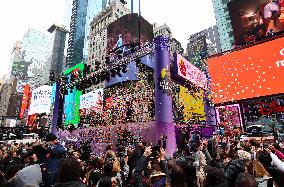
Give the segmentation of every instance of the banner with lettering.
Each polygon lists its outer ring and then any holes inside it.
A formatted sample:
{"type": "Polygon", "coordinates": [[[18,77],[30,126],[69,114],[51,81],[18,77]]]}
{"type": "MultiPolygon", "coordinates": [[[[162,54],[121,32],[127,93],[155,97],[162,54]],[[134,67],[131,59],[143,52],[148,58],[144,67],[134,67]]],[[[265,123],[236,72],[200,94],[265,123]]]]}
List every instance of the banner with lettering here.
{"type": "Polygon", "coordinates": [[[51,106],[52,90],[52,86],[45,85],[33,90],[32,93],[30,108],[28,115],[36,114],[40,114],[43,113],[49,114],[50,112],[51,106]]]}
{"type": "Polygon", "coordinates": [[[103,98],[102,97],[103,93],[103,89],[97,89],[97,90],[90,92],[86,94],[81,95],[80,100],[80,109],[88,108],[97,109],[102,108],[103,101],[102,103],[103,98]]]}

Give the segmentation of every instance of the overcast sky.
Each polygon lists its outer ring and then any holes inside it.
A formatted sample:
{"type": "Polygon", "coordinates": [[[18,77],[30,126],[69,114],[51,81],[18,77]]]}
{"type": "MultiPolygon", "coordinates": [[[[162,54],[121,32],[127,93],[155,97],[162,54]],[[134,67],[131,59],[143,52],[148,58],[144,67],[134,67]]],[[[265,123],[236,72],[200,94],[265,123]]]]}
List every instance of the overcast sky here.
{"type": "MultiPolygon", "coordinates": [[[[10,62],[10,57],[15,41],[21,40],[24,34],[29,28],[33,28],[43,32],[47,30],[52,23],[63,23],[63,19],[65,8],[65,0],[0,0],[0,21],[1,25],[0,38],[0,78],[6,73],[10,62]]],[[[151,23],[156,22],[160,25],[166,23],[171,29],[175,38],[182,42],[182,46],[185,48],[189,35],[210,27],[216,24],[212,2],[212,0],[177,0],[173,1],[169,0],[141,0],[141,15],[151,23]]]]}

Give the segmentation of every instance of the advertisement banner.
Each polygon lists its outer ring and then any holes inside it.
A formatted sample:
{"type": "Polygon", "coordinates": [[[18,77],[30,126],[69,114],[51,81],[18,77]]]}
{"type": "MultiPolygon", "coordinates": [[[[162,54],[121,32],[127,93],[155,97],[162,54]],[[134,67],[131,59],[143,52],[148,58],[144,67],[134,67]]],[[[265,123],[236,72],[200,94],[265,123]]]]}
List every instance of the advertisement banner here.
{"type": "Polygon", "coordinates": [[[205,89],[207,89],[207,79],[206,74],[193,65],[187,60],[179,54],[176,54],[176,59],[174,65],[175,65],[175,69],[177,69],[177,72],[176,72],[178,76],[188,81],[198,87],[205,89]]]}
{"type": "Polygon", "coordinates": [[[268,37],[272,36],[276,33],[284,31],[284,0],[273,0],[275,1],[267,0],[236,0],[229,3],[228,6],[230,16],[233,29],[234,37],[237,45],[241,45],[268,37]]]}
{"type": "Polygon", "coordinates": [[[217,122],[219,126],[220,127],[224,127],[225,130],[232,130],[235,128],[239,128],[237,129],[243,130],[242,118],[241,117],[240,105],[238,104],[234,104],[232,105],[228,105],[217,107],[216,108],[216,112],[217,122]]]}
{"type": "Polygon", "coordinates": [[[211,58],[208,59],[208,66],[210,75],[212,79],[211,88],[212,86],[213,99],[215,103],[220,103],[239,100],[284,93],[284,86],[280,86],[284,84],[284,38],[280,38],[275,40],[267,42],[248,48],[237,51],[217,57],[211,58]]]}
{"type": "Polygon", "coordinates": [[[26,118],[28,107],[30,96],[30,88],[29,84],[26,84],[24,87],[23,91],[23,95],[21,108],[20,111],[20,116],[19,114],[20,119],[23,119],[25,116],[26,118]]]}
{"type": "Polygon", "coordinates": [[[48,114],[50,113],[51,105],[52,90],[52,86],[50,86],[44,85],[32,91],[31,105],[30,106],[29,115],[36,114],[46,113],[48,114]]]}
{"type": "Polygon", "coordinates": [[[264,126],[264,130],[268,131],[272,131],[272,127],[280,129],[283,129],[284,125],[284,97],[282,96],[276,96],[274,97],[270,97],[251,100],[242,102],[242,105],[245,123],[247,127],[255,125],[260,125],[264,126]]]}
{"type": "Polygon", "coordinates": [[[80,96],[80,109],[84,109],[91,108],[95,110],[97,110],[102,109],[103,101],[102,94],[103,96],[103,89],[101,88],[96,90],[80,96]]]}
{"type": "Polygon", "coordinates": [[[28,80],[18,80],[16,90],[16,92],[21,93],[25,92],[24,91],[24,86],[28,84],[28,80]]]}

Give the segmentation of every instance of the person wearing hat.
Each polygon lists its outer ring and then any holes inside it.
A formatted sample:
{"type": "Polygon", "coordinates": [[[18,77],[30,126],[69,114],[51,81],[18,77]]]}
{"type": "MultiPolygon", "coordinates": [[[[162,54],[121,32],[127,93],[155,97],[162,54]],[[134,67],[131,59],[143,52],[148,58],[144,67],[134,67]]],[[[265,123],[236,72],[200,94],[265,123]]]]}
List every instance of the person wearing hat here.
{"type": "Polygon", "coordinates": [[[48,153],[45,158],[43,178],[43,183],[44,183],[46,187],[50,187],[51,186],[55,183],[57,179],[56,178],[59,168],[60,161],[67,153],[67,152],[63,146],[59,144],[57,137],[53,134],[51,133],[46,136],[47,148],[48,153]]]}

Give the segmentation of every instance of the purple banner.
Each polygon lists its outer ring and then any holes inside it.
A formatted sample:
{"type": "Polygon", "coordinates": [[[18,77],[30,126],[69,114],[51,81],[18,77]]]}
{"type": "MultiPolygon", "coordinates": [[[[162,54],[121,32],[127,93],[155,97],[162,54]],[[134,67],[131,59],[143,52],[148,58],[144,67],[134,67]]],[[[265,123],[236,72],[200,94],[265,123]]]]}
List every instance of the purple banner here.
{"type": "Polygon", "coordinates": [[[171,87],[170,64],[169,39],[164,36],[160,36],[155,39],[155,60],[156,66],[154,74],[155,88],[155,114],[156,136],[156,140],[158,141],[162,135],[167,136],[167,152],[171,157],[176,149],[176,142],[175,131],[173,121],[172,104],[171,87]]]}
{"type": "Polygon", "coordinates": [[[60,87],[59,83],[56,83],[55,90],[54,102],[53,115],[52,123],[51,132],[54,134],[58,133],[57,132],[57,124],[58,118],[59,104],[60,100],[59,102],[60,96],[60,87]]]}

